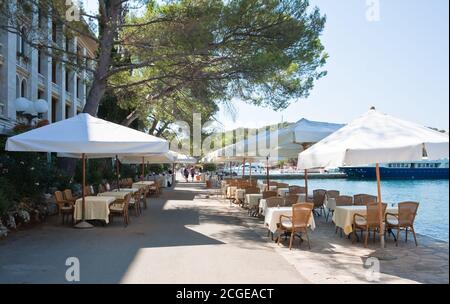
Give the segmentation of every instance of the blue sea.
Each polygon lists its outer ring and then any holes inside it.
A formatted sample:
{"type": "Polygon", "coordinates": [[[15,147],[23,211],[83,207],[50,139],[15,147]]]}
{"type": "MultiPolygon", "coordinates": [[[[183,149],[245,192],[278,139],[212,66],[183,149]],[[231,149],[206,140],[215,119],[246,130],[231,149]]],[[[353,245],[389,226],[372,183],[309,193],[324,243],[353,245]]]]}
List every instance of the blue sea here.
{"type": "MultiPolygon", "coordinates": [[[[382,181],[381,185],[383,201],[389,203],[397,203],[403,201],[416,201],[420,203],[415,223],[416,232],[430,237],[448,242],[449,238],[449,180],[390,180],[388,181],[382,181]]],[[[313,189],[339,190],[342,195],[352,195],[360,193],[364,193],[376,195],[376,181],[349,180],[345,179],[309,179],[308,184],[309,191],[311,194],[313,189]]],[[[278,181],[288,183],[292,185],[304,185],[304,180],[276,180],[278,181]]]]}

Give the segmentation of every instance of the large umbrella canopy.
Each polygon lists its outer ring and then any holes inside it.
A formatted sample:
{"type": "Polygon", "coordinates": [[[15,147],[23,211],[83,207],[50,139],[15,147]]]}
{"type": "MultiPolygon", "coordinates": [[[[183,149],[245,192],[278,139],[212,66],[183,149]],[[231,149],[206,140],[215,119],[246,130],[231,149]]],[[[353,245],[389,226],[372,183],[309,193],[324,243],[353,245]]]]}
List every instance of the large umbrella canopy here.
{"type": "Polygon", "coordinates": [[[381,243],[382,249],[384,245],[384,233],[379,163],[406,161],[419,161],[423,159],[424,152],[429,159],[449,158],[449,136],[426,127],[381,113],[373,108],[344,127],[299,154],[298,159],[298,169],[304,169],[326,167],[336,167],[348,165],[355,165],[376,164],[377,187],[378,193],[378,208],[380,225],[381,243]]]}
{"type": "Polygon", "coordinates": [[[91,154],[137,154],[164,153],[168,152],[168,142],[163,139],[155,137],[133,129],[97,118],[85,113],[83,113],[74,117],[64,120],[11,137],[7,141],[5,150],[13,151],[50,152],[71,153],[84,154],[88,156],[91,154]]]}
{"type": "Polygon", "coordinates": [[[424,151],[429,159],[435,159],[448,158],[449,152],[449,136],[426,127],[381,113],[371,109],[363,115],[298,155],[298,169],[304,169],[326,167],[337,167],[349,165],[360,165],[389,162],[410,161],[419,161],[423,159],[424,151]]]}
{"type": "Polygon", "coordinates": [[[36,129],[8,138],[6,145],[6,150],[11,151],[50,152],[66,153],[71,154],[75,157],[81,156],[82,160],[82,173],[83,177],[82,186],[82,215],[83,221],[75,226],[82,228],[89,228],[93,226],[84,221],[85,209],[85,164],[86,156],[121,154],[133,154],[164,153],[168,152],[168,142],[162,139],[113,123],[93,117],[85,112],[74,117],[64,120],[36,129]]]}
{"type": "Polygon", "coordinates": [[[195,164],[197,163],[197,159],[193,157],[183,154],[175,152],[172,152],[175,154],[175,158],[174,163],[183,164],[195,164]]]}

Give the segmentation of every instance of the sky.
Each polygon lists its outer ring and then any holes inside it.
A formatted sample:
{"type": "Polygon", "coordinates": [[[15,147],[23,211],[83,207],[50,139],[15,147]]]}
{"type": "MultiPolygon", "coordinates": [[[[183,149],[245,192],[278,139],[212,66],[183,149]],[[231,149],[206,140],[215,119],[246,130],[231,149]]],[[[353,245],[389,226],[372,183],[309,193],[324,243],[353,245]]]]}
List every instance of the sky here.
{"type": "MultiPolygon", "coordinates": [[[[324,33],[321,38],[329,57],[325,69],[329,74],[317,81],[308,98],[296,100],[285,110],[276,112],[269,109],[253,106],[239,100],[233,100],[237,115],[233,118],[223,106],[216,117],[223,129],[230,130],[239,127],[259,127],[284,121],[294,122],[304,117],[312,120],[345,123],[359,116],[374,105],[379,111],[428,126],[449,130],[449,0],[310,0],[311,6],[317,6],[327,17],[324,33]],[[367,15],[369,8],[379,8],[379,14],[375,14],[376,20],[369,21],[367,15]]],[[[85,6],[89,8],[95,7],[97,0],[84,0],[85,6]]]]}

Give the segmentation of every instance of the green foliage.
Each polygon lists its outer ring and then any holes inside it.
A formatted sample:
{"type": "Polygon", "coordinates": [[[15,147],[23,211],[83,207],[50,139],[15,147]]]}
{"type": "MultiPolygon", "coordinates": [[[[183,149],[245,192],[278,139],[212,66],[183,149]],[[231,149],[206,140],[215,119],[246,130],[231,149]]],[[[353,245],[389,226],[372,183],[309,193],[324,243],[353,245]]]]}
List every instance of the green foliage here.
{"type": "Polygon", "coordinates": [[[203,171],[206,172],[214,172],[218,169],[217,168],[216,164],[212,163],[207,163],[203,165],[203,171]]]}
{"type": "Polygon", "coordinates": [[[149,167],[149,172],[152,173],[159,174],[164,172],[164,169],[162,164],[151,164],[147,167],[149,167]]]}

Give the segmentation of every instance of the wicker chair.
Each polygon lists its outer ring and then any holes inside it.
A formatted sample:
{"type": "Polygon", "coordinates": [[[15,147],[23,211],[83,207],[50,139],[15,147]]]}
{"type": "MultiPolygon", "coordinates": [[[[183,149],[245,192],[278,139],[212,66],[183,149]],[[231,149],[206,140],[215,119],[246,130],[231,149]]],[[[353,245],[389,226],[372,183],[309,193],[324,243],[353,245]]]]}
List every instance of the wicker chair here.
{"type": "Polygon", "coordinates": [[[281,206],[285,205],[284,204],[284,198],[274,196],[266,199],[266,204],[267,208],[271,208],[281,206]]]}
{"type": "Polygon", "coordinates": [[[377,197],[372,195],[366,194],[357,194],[353,196],[354,205],[367,205],[367,203],[377,202],[377,197]]]}
{"type": "Polygon", "coordinates": [[[99,184],[98,187],[98,193],[102,193],[107,191],[105,186],[101,184],[99,184]]]}
{"type": "Polygon", "coordinates": [[[289,184],[285,183],[277,183],[277,188],[289,188],[289,184]]]}
{"type": "Polygon", "coordinates": [[[141,194],[142,189],[141,187],[138,191],[131,195],[131,198],[129,202],[129,208],[130,208],[134,209],[135,213],[135,216],[139,216],[141,212],[140,208],[141,202],[142,192],[141,194]]]}
{"type": "MultiPolygon", "coordinates": [[[[353,235],[352,242],[354,242],[357,237],[356,232],[357,228],[361,230],[361,239],[363,231],[366,232],[364,245],[367,247],[368,243],[369,234],[372,229],[373,233],[373,238],[375,241],[376,232],[379,232],[378,227],[379,229],[380,222],[378,208],[378,203],[368,203],[366,206],[367,210],[366,215],[362,215],[357,213],[353,215],[353,235]]],[[[387,205],[388,204],[382,203],[382,214],[384,215],[386,211],[387,205]]]]}
{"type": "Polygon", "coordinates": [[[266,199],[270,197],[275,197],[277,196],[277,192],[275,191],[263,191],[262,196],[263,199],[266,199]]]}
{"type": "Polygon", "coordinates": [[[78,197],[73,196],[71,189],[65,189],[63,192],[64,198],[65,200],[70,202],[74,204],[75,204],[75,203],[78,198],[78,197]]]}
{"type": "Polygon", "coordinates": [[[345,195],[341,195],[336,198],[335,197],[336,202],[336,206],[349,206],[353,205],[353,197],[351,196],[345,195]]]}
{"type": "Polygon", "coordinates": [[[314,210],[317,215],[321,215],[323,214],[324,206],[323,206],[325,198],[326,192],[326,190],[322,189],[315,189],[317,190],[313,190],[313,197],[312,202],[314,205],[314,210]],[[321,214],[317,213],[316,209],[319,209],[321,214]]]}
{"type": "Polygon", "coordinates": [[[386,228],[394,237],[397,247],[400,234],[400,230],[405,229],[405,242],[407,242],[408,236],[408,229],[411,229],[414,239],[416,247],[418,244],[414,228],[414,222],[417,212],[419,206],[419,202],[411,202],[402,202],[398,204],[398,214],[386,213],[385,220],[386,224],[386,228]],[[397,235],[395,236],[391,229],[397,229],[397,235]]]}
{"type": "MultiPolygon", "coordinates": [[[[280,221],[279,228],[286,234],[290,233],[290,237],[289,248],[291,250],[294,237],[295,237],[296,233],[300,233],[300,243],[301,241],[301,234],[304,233],[307,239],[309,249],[311,249],[309,238],[307,231],[307,227],[314,207],[314,203],[297,203],[292,206],[292,216],[280,215],[280,221]]],[[[277,243],[279,244],[281,238],[279,235],[277,243]]]]}
{"type": "Polygon", "coordinates": [[[111,203],[109,207],[110,211],[109,217],[110,217],[111,224],[113,219],[116,215],[124,217],[123,218],[125,228],[129,223],[129,211],[128,213],[130,198],[131,200],[131,193],[128,193],[123,200],[116,200],[115,202],[111,203]]]}
{"type": "Polygon", "coordinates": [[[284,198],[284,206],[286,207],[290,207],[299,202],[298,201],[299,196],[295,194],[290,194],[284,198]]]}
{"type": "Polygon", "coordinates": [[[294,186],[289,186],[289,193],[292,194],[302,194],[306,193],[306,189],[305,187],[293,185],[294,186]]]}
{"type": "Polygon", "coordinates": [[[340,195],[340,191],[336,190],[327,190],[326,194],[328,198],[334,198],[334,199],[338,197],[340,195]]]}
{"type": "Polygon", "coordinates": [[[67,200],[63,197],[63,193],[60,191],[56,191],[54,194],[55,201],[58,207],[58,212],[62,217],[62,224],[64,224],[66,218],[71,218],[72,224],[74,221],[74,216],[73,218],[74,208],[74,201],[71,201],[67,200]]]}

